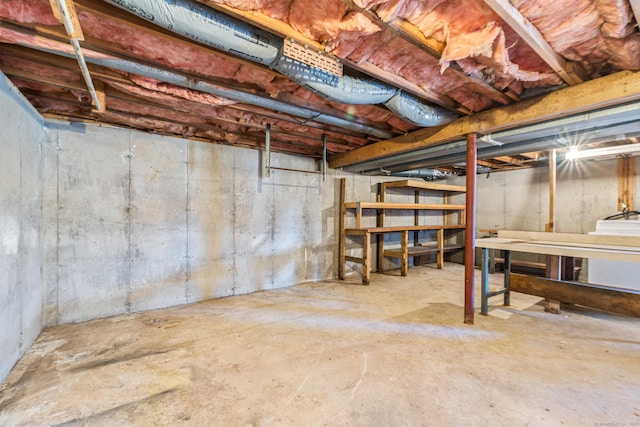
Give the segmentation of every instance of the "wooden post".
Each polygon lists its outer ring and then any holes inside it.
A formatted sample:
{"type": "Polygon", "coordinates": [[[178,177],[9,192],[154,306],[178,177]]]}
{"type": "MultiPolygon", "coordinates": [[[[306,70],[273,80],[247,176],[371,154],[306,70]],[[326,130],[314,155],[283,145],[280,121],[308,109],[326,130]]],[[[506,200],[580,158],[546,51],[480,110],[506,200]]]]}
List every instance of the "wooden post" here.
{"type": "Polygon", "coordinates": [[[340,208],[339,221],[339,268],[338,275],[339,279],[343,280],[345,276],[346,252],[346,243],[345,222],[346,210],[345,206],[346,196],[346,178],[341,178],[340,183],[340,197],[339,204],[340,208]]]}
{"type": "Polygon", "coordinates": [[[477,145],[476,134],[468,134],[467,139],[466,178],[466,200],[465,245],[465,292],[464,323],[469,324],[474,324],[474,288],[475,240],[476,200],[476,182],[477,160],[477,145]]]}
{"type": "MultiPolygon", "coordinates": [[[[555,149],[548,152],[549,164],[549,221],[545,227],[545,232],[555,232],[555,198],[557,178],[557,158],[555,149]]],[[[560,257],[551,255],[546,257],[546,277],[550,278],[561,279],[561,272],[560,257]]],[[[559,314],[560,310],[560,302],[555,300],[545,299],[545,311],[559,314]]]]}
{"type": "Polygon", "coordinates": [[[550,232],[555,232],[555,199],[557,176],[556,172],[557,170],[556,163],[557,159],[556,150],[551,150],[548,155],[549,161],[549,222],[546,224],[545,231],[550,232]]]}
{"type": "Polygon", "coordinates": [[[408,230],[404,230],[402,233],[401,242],[402,253],[401,264],[401,276],[407,276],[408,270],[408,230]]]}
{"type": "Polygon", "coordinates": [[[444,267],[444,228],[441,228],[437,230],[437,249],[438,247],[437,256],[437,268],[439,269],[443,269],[444,267]]]}
{"type": "Polygon", "coordinates": [[[634,159],[630,157],[626,157],[618,159],[618,211],[623,211],[623,205],[625,205],[628,210],[633,210],[633,195],[634,191],[633,187],[634,169],[634,159]]]}
{"type": "MultiPolygon", "coordinates": [[[[376,235],[377,248],[376,267],[376,272],[382,272],[384,265],[384,245],[385,233],[380,233],[376,235]]],[[[377,202],[385,202],[386,183],[378,183],[378,189],[377,202]]],[[[384,227],[385,211],[384,209],[378,209],[377,212],[377,227],[384,227]]]]}
{"type": "Polygon", "coordinates": [[[363,267],[363,285],[370,285],[371,265],[371,236],[369,232],[365,232],[363,236],[364,241],[363,242],[363,260],[364,258],[363,267]]]}

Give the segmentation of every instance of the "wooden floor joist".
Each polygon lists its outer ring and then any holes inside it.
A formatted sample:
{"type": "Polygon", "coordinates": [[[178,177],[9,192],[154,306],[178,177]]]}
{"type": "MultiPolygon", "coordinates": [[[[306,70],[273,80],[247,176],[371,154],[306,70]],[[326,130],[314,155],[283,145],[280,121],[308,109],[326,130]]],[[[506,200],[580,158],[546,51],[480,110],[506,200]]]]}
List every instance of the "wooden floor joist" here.
{"type": "Polygon", "coordinates": [[[569,282],[512,273],[510,281],[511,291],[520,292],[545,298],[589,307],[611,312],[633,316],[640,317],[640,292],[632,290],[577,282],[569,282]]]}

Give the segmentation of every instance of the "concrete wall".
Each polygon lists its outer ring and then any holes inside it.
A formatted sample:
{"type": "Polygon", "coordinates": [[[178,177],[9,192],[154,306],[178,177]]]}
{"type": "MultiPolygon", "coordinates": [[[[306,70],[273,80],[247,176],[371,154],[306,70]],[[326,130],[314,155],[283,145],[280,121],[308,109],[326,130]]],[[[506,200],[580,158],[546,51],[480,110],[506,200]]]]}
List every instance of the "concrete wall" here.
{"type": "MultiPolygon", "coordinates": [[[[478,175],[477,180],[477,229],[499,229],[545,231],[545,224],[549,222],[549,185],[547,168],[537,168],[478,175]]],[[[556,195],[556,232],[577,233],[587,233],[594,230],[597,221],[617,212],[618,183],[617,178],[617,159],[600,161],[590,160],[575,162],[559,162],[557,168],[556,195]]],[[[640,211],[640,180],[636,172],[634,184],[635,209],[640,211]]],[[[457,177],[447,182],[464,185],[465,177],[457,177]]],[[[635,158],[635,171],[640,170],[640,158],[635,158]]]]}
{"type": "MultiPolygon", "coordinates": [[[[45,311],[46,324],[52,325],[182,304],[337,277],[339,173],[332,171],[323,185],[321,175],[274,170],[269,178],[262,175],[262,151],[185,140],[108,127],[47,121],[45,211],[47,215],[45,279],[47,284],[45,311]]],[[[349,175],[348,199],[374,200],[378,179],[349,175]]],[[[318,168],[313,160],[276,154],[271,156],[273,166],[310,170],[318,168]]]]}
{"type": "Polygon", "coordinates": [[[40,333],[42,328],[43,287],[41,271],[42,261],[42,180],[43,166],[41,149],[44,136],[42,119],[4,75],[0,73],[0,167],[2,174],[0,181],[0,382],[4,379],[15,363],[40,333]]]}

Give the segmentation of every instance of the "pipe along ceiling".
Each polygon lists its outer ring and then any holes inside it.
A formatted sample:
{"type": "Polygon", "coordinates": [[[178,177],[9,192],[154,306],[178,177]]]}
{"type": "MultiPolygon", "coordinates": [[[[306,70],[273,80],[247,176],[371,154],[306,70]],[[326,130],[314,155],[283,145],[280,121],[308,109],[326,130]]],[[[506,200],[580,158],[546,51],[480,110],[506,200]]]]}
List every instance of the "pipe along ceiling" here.
{"type": "MultiPolygon", "coordinates": [[[[416,126],[425,127],[444,125],[457,118],[458,114],[442,108],[425,104],[417,98],[398,89],[378,81],[350,76],[335,76],[318,68],[313,67],[283,54],[284,39],[191,0],[160,1],[156,0],[105,0],[106,2],[133,13],[154,24],[203,44],[253,62],[268,66],[316,93],[328,100],[349,104],[383,104],[390,110],[404,120],[416,126]]],[[[381,137],[378,131],[374,136],[381,137]]],[[[384,135],[386,139],[392,135],[384,135]]]]}

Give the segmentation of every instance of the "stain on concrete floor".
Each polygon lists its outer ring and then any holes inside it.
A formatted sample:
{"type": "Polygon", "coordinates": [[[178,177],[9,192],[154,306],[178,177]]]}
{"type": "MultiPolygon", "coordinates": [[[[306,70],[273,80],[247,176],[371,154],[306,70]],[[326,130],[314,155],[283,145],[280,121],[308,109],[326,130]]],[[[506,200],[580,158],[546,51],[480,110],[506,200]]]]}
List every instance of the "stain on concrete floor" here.
{"type": "MultiPolygon", "coordinates": [[[[520,294],[512,295],[513,307],[494,307],[496,316],[476,316],[476,325],[463,325],[463,266],[448,263],[444,271],[424,266],[412,268],[405,279],[392,274],[372,275],[371,287],[360,286],[357,279],[315,283],[178,307],[46,329],[0,387],[0,425],[49,426],[148,425],[291,426],[640,426],[640,320],[576,307],[555,316],[544,312],[538,298],[520,294]]],[[[502,276],[496,275],[490,279],[498,286],[502,276]]]]}

